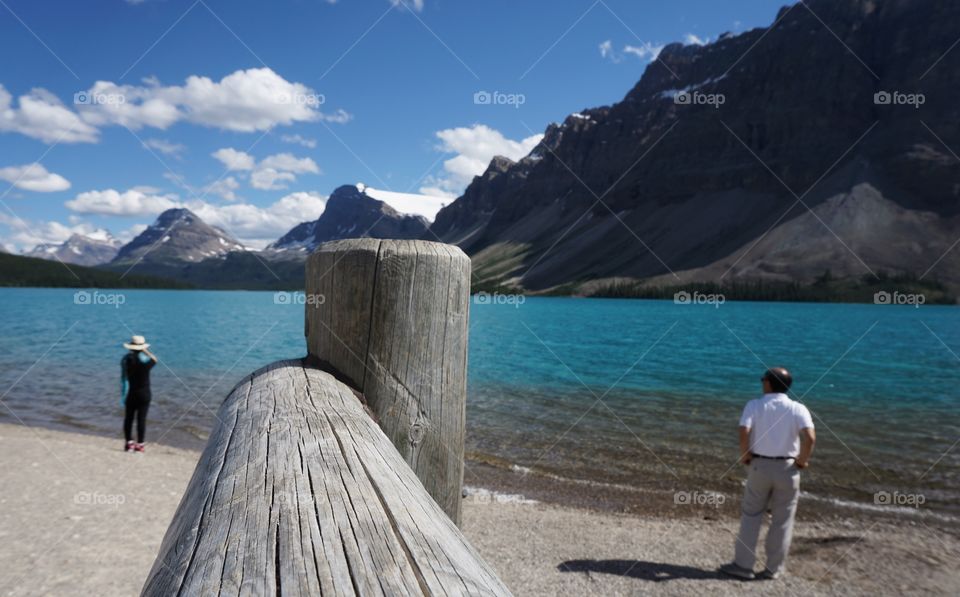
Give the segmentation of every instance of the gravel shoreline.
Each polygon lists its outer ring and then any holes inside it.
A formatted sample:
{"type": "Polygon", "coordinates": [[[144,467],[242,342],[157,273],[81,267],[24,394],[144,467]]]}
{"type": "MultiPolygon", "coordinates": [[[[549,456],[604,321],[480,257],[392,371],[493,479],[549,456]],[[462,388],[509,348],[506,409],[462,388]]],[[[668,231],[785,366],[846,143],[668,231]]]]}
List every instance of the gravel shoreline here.
{"type": "MultiPolygon", "coordinates": [[[[730,557],[737,520],[723,511],[715,516],[695,511],[605,512],[539,503],[520,502],[502,493],[480,491],[465,500],[464,532],[516,595],[576,595],[811,594],[960,594],[960,537],[956,531],[918,520],[859,517],[826,517],[798,522],[788,577],[783,581],[743,583],[719,578],[714,569],[730,557]]],[[[144,456],[124,454],[115,439],[0,423],[0,595],[137,595],[199,455],[196,451],[153,444],[144,456]]]]}
{"type": "MultiPolygon", "coordinates": [[[[587,479],[576,479],[496,466],[467,459],[465,481],[466,487],[493,488],[497,492],[557,506],[607,513],[639,515],[648,517],[739,520],[742,486],[740,482],[711,487],[700,487],[695,482],[677,483],[686,490],[610,483],[587,479]]],[[[802,484],[797,519],[806,522],[820,522],[858,520],[868,524],[874,521],[884,521],[894,524],[912,523],[947,528],[960,533],[960,519],[953,514],[925,507],[901,507],[843,500],[807,493],[802,484]]]]}

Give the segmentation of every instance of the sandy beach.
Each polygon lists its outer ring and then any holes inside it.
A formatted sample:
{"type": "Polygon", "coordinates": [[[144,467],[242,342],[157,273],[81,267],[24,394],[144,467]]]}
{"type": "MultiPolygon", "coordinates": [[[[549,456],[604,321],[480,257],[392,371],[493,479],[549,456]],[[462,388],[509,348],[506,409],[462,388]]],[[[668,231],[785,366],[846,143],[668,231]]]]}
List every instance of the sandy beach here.
{"type": "MultiPolygon", "coordinates": [[[[737,522],[730,516],[709,517],[603,513],[540,503],[506,501],[495,493],[479,493],[466,500],[463,530],[516,595],[682,595],[705,594],[756,595],[957,594],[960,590],[960,538],[955,530],[946,530],[921,519],[901,521],[866,517],[837,517],[798,521],[788,578],[770,582],[739,582],[720,578],[713,570],[729,557],[737,522]]],[[[149,445],[146,455],[123,454],[120,440],[13,425],[0,425],[0,595],[137,595],[200,453],[161,445],[149,445]]]]}

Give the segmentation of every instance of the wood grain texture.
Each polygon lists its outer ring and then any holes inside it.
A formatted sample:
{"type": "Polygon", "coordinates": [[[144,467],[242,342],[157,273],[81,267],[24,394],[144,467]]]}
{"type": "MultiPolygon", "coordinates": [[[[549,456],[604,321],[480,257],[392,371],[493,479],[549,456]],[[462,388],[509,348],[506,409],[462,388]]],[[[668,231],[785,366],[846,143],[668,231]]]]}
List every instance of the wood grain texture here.
{"type": "Polygon", "coordinates": [[[323,301],[308,301],[306,316],[307,345],[310,355],[329,365],[361,392],[382,428],[432,496],[454,522],[460,523],[465,429],[467,344],[469,314],[470,260],[459,248],[439,243],[403,240],[356,239],[323,244],[308,258],[306,286],[308,294],[325,297],[323,301]]]}
{"type": "Polygon", "coordinates": [[[508,590],[439,507],[378,425],[369,417],[353,390],[326,372],[304,366],[302,361],[280,361],[257,371],[240,382],[220,408],[216,424],[144,586],[143,596],[201,595],[510,595],[508,590]]]}

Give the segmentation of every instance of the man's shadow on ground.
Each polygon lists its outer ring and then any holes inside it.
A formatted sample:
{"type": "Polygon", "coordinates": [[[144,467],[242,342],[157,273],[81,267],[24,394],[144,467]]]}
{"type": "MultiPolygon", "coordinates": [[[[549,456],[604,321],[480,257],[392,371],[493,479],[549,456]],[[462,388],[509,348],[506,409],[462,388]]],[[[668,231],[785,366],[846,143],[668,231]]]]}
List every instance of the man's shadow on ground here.
{"type": "Polygon", "coordinates": [[[657,582],[679,579],[710,580],[729,580],[729,578],[716,570],[706,570],[689,566],[660,563],[637,560],[599,560],[582,559],[565,561],[558,565],[558,571],[566,572],[602,573],[657,582]]]}

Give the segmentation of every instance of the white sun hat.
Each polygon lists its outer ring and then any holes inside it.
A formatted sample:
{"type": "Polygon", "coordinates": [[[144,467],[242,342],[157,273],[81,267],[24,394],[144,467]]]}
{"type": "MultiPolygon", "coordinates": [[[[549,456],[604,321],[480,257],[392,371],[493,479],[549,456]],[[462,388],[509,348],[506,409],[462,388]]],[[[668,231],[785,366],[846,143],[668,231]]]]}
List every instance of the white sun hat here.
{"type": "Polygon", "coordinates": [[[151,344],[146,343],[144,336],[140,335],[133,335],[130,342],[123,344],[124,348],[131,350],[138,351],[148,348],[151,344]]]}

